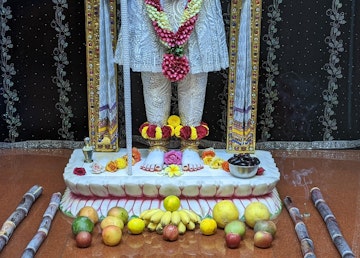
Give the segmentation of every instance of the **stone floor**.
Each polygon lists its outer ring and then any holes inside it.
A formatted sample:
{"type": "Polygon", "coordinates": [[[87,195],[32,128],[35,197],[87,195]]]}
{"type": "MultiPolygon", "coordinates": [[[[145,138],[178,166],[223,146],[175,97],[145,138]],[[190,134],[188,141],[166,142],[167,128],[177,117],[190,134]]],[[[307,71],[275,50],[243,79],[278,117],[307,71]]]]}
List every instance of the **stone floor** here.
{"type": "MultiPolygon", "coordinates": [[[[272,153],[281,174],[277,189],[282,200],[289,195],[302,214],[309,213],[304,219],[310,236],[314,243],[316,256],[330,258],[340,256],[328,233],[326,226],[317,210],[310,199],[310,189],[315,186],[320,188],[324,198],[335,216],[343,235],[356,257],[360,257],[360,174],[360,150],[305,150],[301,151],[275,150],[272,153]]],[[[122,241],[118,246],[110,247],[106,246],[102,243],[99,226],[95,227],[92,244],[89,248],[81,249],[76,247],[74,238],[71,231],[72,218],[68,217],[59,210],[56,214],[47,237],[37,252],[36,257],[194,257],[252,257],[261,258],[274,257],[279,258],[292,257],[303,257],[298,239],[289,213],[285,207],[275,221],[278,231],[271,248],[265,249],[256,248],[253,244],[253,231],[249,229],[243,241],[238,249],[230,249],[225,246],[224,233],[221,229],[215,235],[209,236],[201,235],[198,228],[194,231],[188,231],[175,242],[167,242],[155,233],[145,232],[140,235],[130,235],[124,230],[122,241]]],[[[64,193],[65,187],[62,174],[73,149],[37,150],[7,149],[0,151],[0,226],[6,221],[20,203],[25,192],[35,185],[43,186],[43,191],[41,195],[33,204],[27,216],[16,228],[5,247],[0,253],[0,257],[20,257],[28,243],[37,231],[52,194],[56,192],[64,193]]]]}

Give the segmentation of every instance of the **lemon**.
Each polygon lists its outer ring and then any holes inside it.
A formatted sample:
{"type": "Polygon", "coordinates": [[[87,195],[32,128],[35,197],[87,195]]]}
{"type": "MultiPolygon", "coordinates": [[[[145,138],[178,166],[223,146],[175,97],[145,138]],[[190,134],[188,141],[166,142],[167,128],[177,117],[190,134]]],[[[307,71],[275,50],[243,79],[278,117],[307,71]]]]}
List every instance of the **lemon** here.
{"type": "Polygon", "coordinates": [[[223,200],[216,203],[213,209],[213,217],[217,223],[217,224],[219,228],[223,228],[227,225],[226,224],[234,220],[238,220],[239,218],[239,211],[235,204],[232,201],[228,200],[223,200]]]}
{"type": "Polygon", "coordinates": [[[142,219],[138,218],[133,218],[128,222],[127,226],[128,230],[131,234],[141,234],[144,230],[145,226],[145,222],[142,219]]]}
{"type": "Polygon", "coordinates": [[[204,218],[200,223],[200,230],[203,235],[213,235],[217,230],[217,222],[212,218],[204,218]]]}
{"type": "Polygon", "coordinates": [[[180,200],[177,196],[173,195],[169,195],[164,199],[163,204],[164,208],[168,211],[175,211],[179,209],[181,204],[180,200]]]}
{"type": "Polygon", "coordinates": [[[102,239],[104,244],[108,246],[115,246],[119,244],[121,240],[122,236],[122,231],[119,227],[112,225],[108,225],[110,226],[106,226],[104,229],[103,228],[101,233],[102,235],[102,239]]]}
{"type": "Polygon", "coordinates": [[[125,228],[124,227],[124,224],[122,220],[118,217],[111,216],[107,216],[101,221],[100,225],[101,229],[103,229],[107,226],[112,225],[119,227],[121,229],[125,228]]]}
{"type": "Polygon", "coordinates": [[[99,220],[98,214],[96,210],[93,207],[89,206],[85,206],[81,208],[78,213],[77,216],[83,216],[87,217],[92,220],[92,221],[95,225],[99,220]]]}
{"type": "Polygon", "coordinates": [[[244,212],[245,222],[249,227],[253,228],[255,225],[257,221],[264,220],[269,220],[271,215],[267,206],[264,204],[260,202],[253,202],[249,204],[246,207],[244,212]]]}
{"type": "Polygon", "coordinates": [[[90,233],[93,231],[94,227],[94,223],[88,217],[84,216],[79,216],[73,220],[72,225],[72,231],[74,235],[76,235],[80,232],[82,231],[86,231],[90,233]]]}

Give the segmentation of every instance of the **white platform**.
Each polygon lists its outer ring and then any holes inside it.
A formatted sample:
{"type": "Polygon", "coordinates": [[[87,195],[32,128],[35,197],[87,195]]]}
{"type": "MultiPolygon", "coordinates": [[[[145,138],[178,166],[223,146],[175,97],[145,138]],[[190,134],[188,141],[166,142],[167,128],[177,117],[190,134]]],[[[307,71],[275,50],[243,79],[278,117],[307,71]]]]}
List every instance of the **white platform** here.
{"type": "MultiPolygon", "coordinates": [[[[92,174],[91,164],[84,162],[83,150],[77,149],[73,153],[64,171],[64,180],[67,186],[60,207],[63,212],[70,216],[75,216],[80,208],[89,205],[95,207],[101,216],[105,216],[108,209],[114,206],[121,206],[126,208],[130,214],[138,215],[143,210],[156,207],[162,207],[162,199],[169,194],[178,195],[182,200],[181,204],[183,208],[190,208],[203,217],[210,213],[216,202],[222,199],[232,199],[237,205],[241,214],[248,203],[257,200],[267,205],[274,218],[281,210],[281,201],[275,187],[280,178],[280,173],[269,151],[256,151],[254,155],[258,157],[265,171],[263,175],[247,179],[236,178],[221,169],[212,169],[207,166],[199,172],[184,172],[182,176],[170,178],[163,173],[147,172],[140,169],[141,162],[146,158],[147,150],[140,150],[143,159],[132,168],[132,175],[127,175],[127,169],[120,170],[114,173],[106,172],[99,174],[92,174]],[[82,176],[74,175],[73,170],[78,167],[86,169],[86,175],[82,176]]],[[[95,152],[93,157],[93,161],[105,166],[107,162],[127,154],[126,150],[123,149],[116,153],[95,152]]],[[[225,150],[215,150],[216,155],[226,160],[234,154],[225,153],[225,150]]]]}

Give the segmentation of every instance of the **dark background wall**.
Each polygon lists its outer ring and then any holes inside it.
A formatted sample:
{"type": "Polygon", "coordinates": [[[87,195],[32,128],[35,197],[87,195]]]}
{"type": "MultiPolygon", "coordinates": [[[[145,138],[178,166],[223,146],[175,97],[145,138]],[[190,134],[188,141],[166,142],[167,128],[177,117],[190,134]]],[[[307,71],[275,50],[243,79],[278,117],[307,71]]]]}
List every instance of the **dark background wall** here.
{"type": "MultiPolygon", "coordinates": [[[[324,0],[320,1],[275,1],[263,1],[262,33],[259,81],[258,125],[257,138],[260,147],[302,147],[318,142],[320,148],[347,147],[358,147],[360,139],[360,52],[359,45],[360,18],[354,14],[360,13],[359,1],[324,0]]],[[[81,141],[88,133],[87,110],[84,5],[83,1],[43,1],[0,0],[1,25],[0,142],[7,143],[48,140],[56,142],[67,141],[74,142],[81,141]]],[[[226,142],[227,71],[209,74],[207,98],[203,120],[209,124],[211,132],[207,140],[218,143],[226,142]]],[[[137,127],[146,120],[142,97],[142,91],[139,74],[132,74],[133,92],[133,135],[138,135],[137,127]]],[[[224,22],[228,25],[230,5],[229,1],[223,1],[224,22]]],[[[123,125],[124,119],[120,105],[119,121],[123,125]]],[[[176,111],[176,96],[174,95],[174,114],[176,111]]],[[[120,101],[122,96],[120,79],[120,101]]]]}

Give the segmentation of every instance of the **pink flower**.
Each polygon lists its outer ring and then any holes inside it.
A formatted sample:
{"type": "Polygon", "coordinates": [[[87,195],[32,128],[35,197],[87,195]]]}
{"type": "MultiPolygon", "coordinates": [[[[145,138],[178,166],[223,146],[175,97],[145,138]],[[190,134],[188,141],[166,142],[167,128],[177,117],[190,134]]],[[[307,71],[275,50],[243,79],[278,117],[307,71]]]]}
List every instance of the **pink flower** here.
{"type": "Polygon", "coordinates": [[[166,165],[170,165],[172,164],[176,165],[180,165],[182,160],[182,152],[180,151],[172,150],[170,151],[165,153],[164,162],[166,165]]]}

